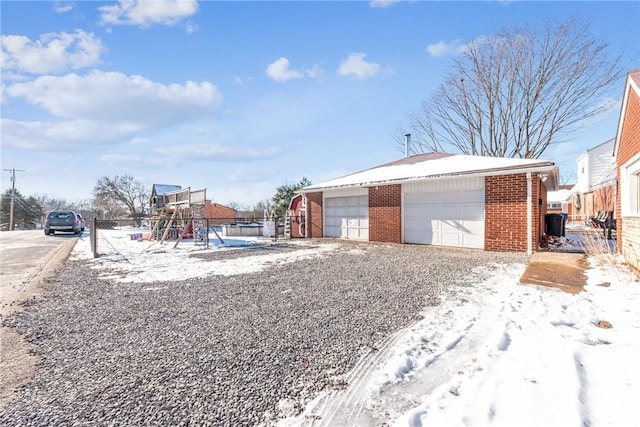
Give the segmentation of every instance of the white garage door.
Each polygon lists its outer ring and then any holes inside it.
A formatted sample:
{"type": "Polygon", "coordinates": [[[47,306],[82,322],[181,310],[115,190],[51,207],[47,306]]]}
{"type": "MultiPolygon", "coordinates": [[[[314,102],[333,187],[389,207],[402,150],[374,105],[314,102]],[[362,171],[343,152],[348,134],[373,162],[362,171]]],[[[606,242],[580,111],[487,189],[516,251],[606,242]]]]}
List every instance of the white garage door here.
{"type": "Polygon", "coordinates": [[[482,249],[484,245],[484,178],[469,178],[436,182],[405,185],[404,192],[404,242],[411,243],[439,245],[482,249]]]}
{"type": "Polygon", "coordinates": [[[330,237],[338,237],[364,240],[368,240],[369,221],[368,220],[368,196],[362,195],[360,196],[336,197],[327,197],[324,201],[324,212],[325,236],[330,237]]]}

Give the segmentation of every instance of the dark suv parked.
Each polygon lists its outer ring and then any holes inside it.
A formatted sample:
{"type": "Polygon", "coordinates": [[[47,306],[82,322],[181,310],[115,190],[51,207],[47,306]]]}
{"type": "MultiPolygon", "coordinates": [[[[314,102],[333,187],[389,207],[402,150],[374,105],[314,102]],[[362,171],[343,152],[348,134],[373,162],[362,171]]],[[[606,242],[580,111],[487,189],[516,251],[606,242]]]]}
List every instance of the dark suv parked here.
{"type": "Polygon", "coordinates": [[[45,220],[44,231],[45,235],[50,235],[55,233],[56,231],[61,232],[72,232],[75,234],[80,234],[82,230],[82,225],[75,212],[71,211],[53,211],[48,214],[45,220]]]}

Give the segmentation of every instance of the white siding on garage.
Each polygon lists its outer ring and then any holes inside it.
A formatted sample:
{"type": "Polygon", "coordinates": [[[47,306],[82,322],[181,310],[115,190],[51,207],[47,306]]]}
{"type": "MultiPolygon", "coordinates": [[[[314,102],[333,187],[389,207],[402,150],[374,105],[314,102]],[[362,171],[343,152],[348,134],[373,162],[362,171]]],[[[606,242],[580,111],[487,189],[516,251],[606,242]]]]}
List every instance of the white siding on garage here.
{"type": "Polygon", "coordinates": [[[404,243],[426,244],[484,249],[484,177],[477,177],[427,181],[403,185],[403,221],[404,243]]]}
{"type": "Polygon", "coordinates": [[[324,235],[327,237],[334,237],[347,238],[361,240],[368,240],[369,232],[368,189],[358,189],[357,191],[327,192],[326,191],[323,204],[324,218],[324,235]]]}

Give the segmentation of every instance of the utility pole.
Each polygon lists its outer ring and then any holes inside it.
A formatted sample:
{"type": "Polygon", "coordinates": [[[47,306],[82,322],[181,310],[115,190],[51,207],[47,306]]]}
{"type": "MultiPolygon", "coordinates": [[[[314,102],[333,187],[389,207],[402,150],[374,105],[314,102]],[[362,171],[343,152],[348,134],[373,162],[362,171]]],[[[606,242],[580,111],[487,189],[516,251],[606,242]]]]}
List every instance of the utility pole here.
{"type": "Polygon", "coordinates": [[[11,175],[12,187],[10,206],[9,230],[9,231],[13,231],[14,229],[13,216],[14,210],[15,188],[15,172],[25,172],[25,170],[18,170],[14,168],[10,169],[4,169],[4,171],[6,171],[11,172],[12,176],[11,175]]]}

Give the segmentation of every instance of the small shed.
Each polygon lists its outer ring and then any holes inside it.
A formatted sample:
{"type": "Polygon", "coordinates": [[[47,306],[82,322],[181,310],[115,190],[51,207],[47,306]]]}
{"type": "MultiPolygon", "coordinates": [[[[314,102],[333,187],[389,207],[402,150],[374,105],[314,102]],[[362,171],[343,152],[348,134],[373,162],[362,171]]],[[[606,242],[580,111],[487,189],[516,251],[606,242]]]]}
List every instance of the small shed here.
{"type": "Polygon", "coordinates": [[[306,200],[303,194],[296,194],[291,200],[288,209],[288,214],[290,226],[290,236],[295,238],[306,237],[306,200]]]}

